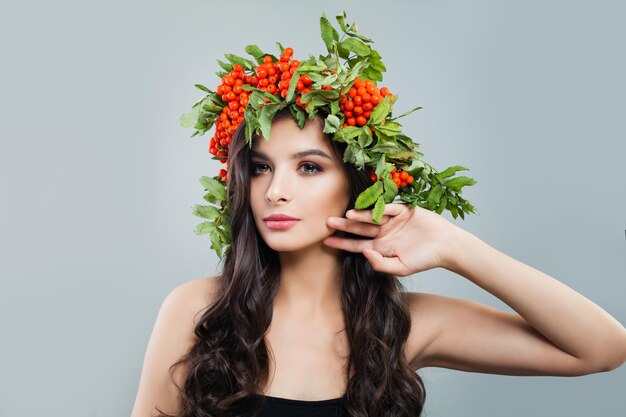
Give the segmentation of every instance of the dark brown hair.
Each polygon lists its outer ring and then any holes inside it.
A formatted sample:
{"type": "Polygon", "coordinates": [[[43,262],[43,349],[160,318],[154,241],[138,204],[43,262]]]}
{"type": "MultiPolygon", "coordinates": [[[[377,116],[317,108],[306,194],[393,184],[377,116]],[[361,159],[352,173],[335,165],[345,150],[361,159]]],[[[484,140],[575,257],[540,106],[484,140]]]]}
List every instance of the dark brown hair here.
{"type": "MultiPolygon", "coordinates": [[[[231,215],[231,244],[225,251],[217,296],[196,324],[195,331],[198,341],[183,358],[170,368],[183,365],[187,369],[184,387],[179,387],[179,410],[175,417],[215,417],[252,415],[258,408],[258,396],[269,377],[269,356],[264,337],[272,320],[273,302],[280,281],[280,265],[277,253],[266,245],[257,230],[250,207],[250,147],[245,139],[245,121],[236,130],[229,150],[228,199],[231,215]]],[[[425,387],[419,375],[409,367],[404,354],[404,347],[410,331],[410,315],[402,293],[405,289],[396,276],[375,271],[363,254],[340,250],[341,286],[341,300],[350,352],[347,367],[349,378],[346,392],[340,400],[351,417],[416,416],[421,414],[426,397],[425,387]]],[[[353,208],[357,196],[372,184],[367,173],[350,164],[343,163],[350,185],[350,198],[347,209],[353,208]]],[[[336,155],[342,161],[346,144],[332,139],[326,135],[336,155]]],[[[273,120],[292,116],[286,107],[276,114],[273,120]]],[[[337,235],[362,238],[342,231],[335,231],[337,235]]],[[[317,122],[323,127],[323,115],[318,113],[317,122]]],[[[159,417],[173,417],[160,411],[159,417]]]]}

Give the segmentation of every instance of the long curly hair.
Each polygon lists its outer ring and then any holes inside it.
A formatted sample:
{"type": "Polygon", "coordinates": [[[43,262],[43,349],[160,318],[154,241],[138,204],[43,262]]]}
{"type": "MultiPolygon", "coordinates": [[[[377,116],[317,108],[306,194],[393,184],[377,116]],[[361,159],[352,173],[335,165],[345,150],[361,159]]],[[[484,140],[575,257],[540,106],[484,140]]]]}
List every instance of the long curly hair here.
{"type": "MultiPolygon", "coordinates": [[[[157,417],[213,417],[254,415],[258,407],[259,394],[269,377],[269,356],[264,337],[272,321],[273,303],[280,282],[280,265],[277,252],[267,246],[256,228],[250,205],[250,163],[249,146],[245,139],[245,122],[241,122],[234,134],[228,155],[229,167],[227,193],[231,216],[231,244],[224,252],[222,273],[217,277],[219,289],[214,300],[195,325],[196,343],[181,359],[170,367],[170,376],[179,391],[177,415],[173,416],[157,409],[161,413],[157,417]],[[183,365],[186,372],[183,388],[174,382],[172,368],[183,365]]],[[[404,346],[409,334],[411,322],[408,307],[401,293],[405,288],[395,275],[375,271],[363,254],[340,250],[341,302],[346,334],[350,348],[347,366],[349,378],[341,403],[351,417],[417,416],[421,415],[426,396],[425,386],[420,376],[410,368],[404,355],[404,346]]],[[[372,183],[367,173],[348,163],[343,163],[351,187],[348,208],[353,207],[357,196],[372,183]]],[[[342,160],[346,144],[325,135],[337,157],[342,160]]],[[[292,116],[286,107],[276,114],[273,120],[292,116]]],[[[363,237],[337,230],[334,235],[356,238],[363,237]]],[[[318,114],[315,119],[323,127],[323,118],[318,114]]]]}

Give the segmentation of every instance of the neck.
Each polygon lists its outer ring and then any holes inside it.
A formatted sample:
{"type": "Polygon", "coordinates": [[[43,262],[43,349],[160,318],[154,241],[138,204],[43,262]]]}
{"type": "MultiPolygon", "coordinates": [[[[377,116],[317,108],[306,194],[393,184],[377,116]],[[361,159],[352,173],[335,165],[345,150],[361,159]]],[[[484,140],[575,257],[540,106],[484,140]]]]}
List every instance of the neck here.
{"type": "Polygon", "coordinates": [[[301,313],[307,316],[333,311],[341,310],[341,279],[339,267],[339,250],[330,248],[322,244],[312,246],[298,251],[286,252],[280,252],[281,274],[279,289],[273,304],[287,309],[295,314],[301,313]]]}

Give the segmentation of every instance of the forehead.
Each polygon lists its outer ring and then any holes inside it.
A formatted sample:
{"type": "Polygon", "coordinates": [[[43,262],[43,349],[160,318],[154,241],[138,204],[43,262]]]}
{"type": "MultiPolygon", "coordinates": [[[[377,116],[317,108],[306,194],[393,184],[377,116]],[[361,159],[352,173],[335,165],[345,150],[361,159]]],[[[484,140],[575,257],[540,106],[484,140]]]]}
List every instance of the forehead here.
{"type": "Polygon", "coordinates": [[[269,141],[262,136],[255,138],[252,144],[252,149],[261,152],[274,155],[287,156],[297,152],[312,149],[321,149],[334,158],[333,151],[328,139],[322,130],[322,125],[316,120],[306,120],[305,126],[301,129],[291,117],[286,117],[275,121],[272,124],[269,141]]]}

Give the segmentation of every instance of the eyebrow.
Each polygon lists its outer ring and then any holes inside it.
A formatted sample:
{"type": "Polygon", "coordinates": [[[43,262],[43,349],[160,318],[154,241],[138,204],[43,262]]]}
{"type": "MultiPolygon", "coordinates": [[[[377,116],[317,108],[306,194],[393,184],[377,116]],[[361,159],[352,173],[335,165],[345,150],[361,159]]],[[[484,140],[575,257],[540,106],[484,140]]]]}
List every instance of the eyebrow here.
{"type": "MultiPolygon", "coordinates": [[[[292,154],[291,156],[292,160],[310,155],[316,155],[324,157],[330,160],[333,160],[329,155],[321,150],[317,149],[312,149],[303,151],[292,154]]],[[[266,160],[270,160],[268,156],[262,152],[251,150],[250,152],[251,156],[266,160]]]]}

